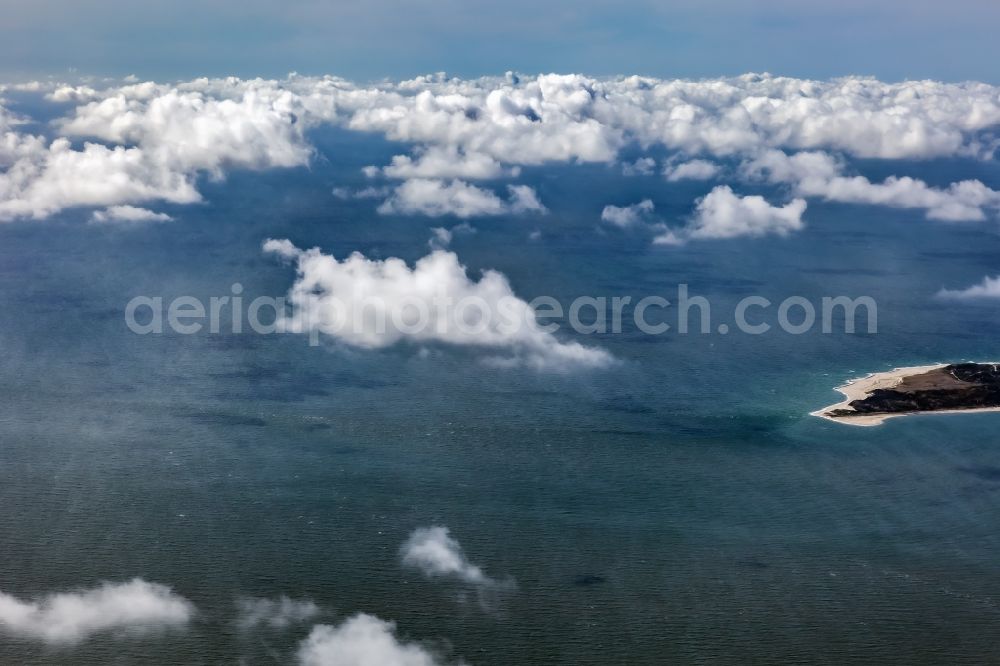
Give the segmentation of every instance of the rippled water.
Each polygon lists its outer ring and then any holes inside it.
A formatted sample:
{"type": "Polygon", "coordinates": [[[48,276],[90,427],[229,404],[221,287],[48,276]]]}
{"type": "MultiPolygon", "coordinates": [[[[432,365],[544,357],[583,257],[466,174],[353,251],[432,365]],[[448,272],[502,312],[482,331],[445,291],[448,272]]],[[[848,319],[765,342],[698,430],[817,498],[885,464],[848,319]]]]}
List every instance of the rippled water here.
{"type": "MultiPolygon", "coordinates": [[[[471,270],[499,268],[520,296],[671,295],[681,281],[724,313],[742,296],[872,295],[879,303],[878,335],[604,335],[581,341],[606,348],[623,362],[613,369],[556,376],[483,366],[475,350],[434,347],[425,355],[408,346],[373,352],[309,346],[303,337],[239,335],[135,336],[123,325],[123,306],[133,295],[226,295],[237,280],[249,296],[283,294],[293,279],[292,270],[260,255],[261,240],[280,236],[342,256],[354,250],[412,260],[424,254],[432,220],[376,216],[371,201],[341,202],[328,193],[394,152],[392,146],[333,133],[319,139],[331,162],[284,173],[242,174],[206,187],[208,205],[166,209],[175,222],[127,230],[88,228],[84,211],[0,228],[0,536],[0,591],[25,597],[138,576],[170,585],[200,609],[189,629],[135,639],[99,637],[74,648],[47,648],[7,637],[0,640],[0,661],[14,664],[285,663],[310,627],[246,632],[235,628],[236,600],[242,596],[312,598],[332,623],[360,610],[396,621],[402,636],[435,644],[472,664],[749,663],[983,663],[995,659],[1000,627],[1000,456],[997,414],[909,417],[874,428],[852,428],[805,416],[838,398],[831,388],[860,373],[925,362],[998,358],[996,307],[935,302],[937,289],[972,285],[1000,267],[1000,242],[994,226],[933,224],[912,212],[810,203],[807,230],[787,238],[706,242],[678,248],[650,247],[644,238],[597,230],[601,207],[651,196],[667,218],[681,217],[709,186],[623,178],[609,168],[584,166],[525,172],[552,213],[544,217],[476,220],[477,234],[456,239],[454,249],[471,270]],[[445,524],[487,574],[518,581],[484,606],[460,584],[427,580],[399,566],[398,548],[415,527],[445,524]]],[[[936,183],[972,176],[1000,186],[996,165],[929,163],[909,170],[936,183]]]]}

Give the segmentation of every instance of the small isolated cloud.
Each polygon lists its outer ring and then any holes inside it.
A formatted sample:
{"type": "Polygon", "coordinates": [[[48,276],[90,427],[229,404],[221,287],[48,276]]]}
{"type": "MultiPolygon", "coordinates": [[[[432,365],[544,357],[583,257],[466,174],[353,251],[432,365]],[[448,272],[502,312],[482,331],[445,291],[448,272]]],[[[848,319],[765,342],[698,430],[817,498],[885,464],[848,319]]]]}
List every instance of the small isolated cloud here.
{"type": "Polygon", "coordinates": [[[701,239],[723,239],[744,236],[784,235],[803,228],[802,215],[807,208],[806,200],[798,198],[781,207],[773,206],[760,196],[738,196],[729,186],[717,186],[698,202],[691,224],[683,231],[687,237],[701,239]]]}
{"type": "Polygon", "coordinates": [[[300,666],[439,666],[446,663],[430,650],[416,643],[399,639],[396,635],[396,624],[368,614],[360,613],[349,618],[339,625],[317,625],[300,645],[297,656],[300,666]]]}
{"type": "Polygon", "coordinates": [[[449,246],[453,238],[453,234],[450,229],[443,227],[435,227],[431,229],[433,235],[427,244],[433,249],[444,249],[449,246]]]}
{"type": "Polygon", "coordinates": [[[547,209],[541,203],[534,189],[529,186],[523,185],[508,185],[509,197],[509,208],[511,212],[518,213],[546,213],[547,209]]]}
{"type": "Polygon", "coordinates": [[[635,229],[651,235],[653,244],[664,245],[682,245],[685,241],[678,233],[672,230],[661,220],[655,216],[655,207],[652,201],[647,198],[638,203],[623,207],[608,205],[602,210],[601,220],[622,229],[635,229]]]}
{"type": "Polygon", "coordinates": [[[320,609],[314,602],[307,600],[296,600],[283,596],[276,599],[258,598],[245,598],[237,601],[238,615],[236,625],[242,629],[247,630],[262,626],[278,629],[283,629],[309,620],[315,617],[320,613],[320,609]]]}
{"type": "Polygon", "coordinates": [[[718,165],[710,161],[699,159],[673,164],[668,164],[664,169],[663,174],[667,181],[672,182],[684,180],[708,180],[713,178],[719,173],[720,169],[718,165]]]}
{"type": "Polygon", "coordinates": [[[102,211],[94,211],[91,218],[92,223],[101,224],[158,222],[171,221],[172,217],[164,213],[158,213],[144,208],[127,205],[110,206],[102,211]]]}
{"type": "Polygon", "coordinates": [[[388,187],[378,187],[371,186],[355,190],[345,187],[337,187],[332,190],[332,194],[337,198],[343,200],[350,200],[357,199],[357,200],[382,198],[388,196],[392,190],[388,187]]]}
{"type": "Polygon", "coordinates": [[[656,208],[650,199],[645,199],[638,203],[623,207],[608,205],[602,209],[601,220],[621,228],[627,228],[646,223],[656,208]]]}
{"type": "Polygon", "coordinates": [[[1000,299],[1000,276],[994,277],[986,276],[980,284],[974,285],[964,289],[955,290],[941,289],[936,295],[937,298],[948,300],[973,300],[1000,299]]]}
{"type": "Polygon", "coordinates": [[[655,159],[648,157],[643,157],[631,162],[622,163],[622,173],[626,176],[645,176],[652,175],[655,171],[656,167],[656,163],[655,159]]]}
{"type": "Polygon", "coordinates": [[[467,223],[463,222],[450,228],[442,227],[435,227],[431,229],[433,235],[428,243],[432,250],[445,249],[449,246],[456,235],[472,234],[476,234],[476,229],[467,223]]]}
{"type": "Polygon", "coordinates": [[[527,186],[508,186],[509,199],[504,201],[491,191],[483,189],[460,180],[445,181],[436,179],[415,178],[406,181],[395,188],[389,198],[378,207],[378,213],[386,214],[425,215],[433,217],[452,215],[461,218],[530,212],[545,212],[533,189],[527,186]]]}
{"type": "Polygon", "coordinates": [[[0,592],[0,630],[14,636],[39,640],[51,644],[72,644],[81,642],[96,634],[109,632],[140,633],[151,630],[184,627],[195,613],[194,605],[165,586],[137,578],[125,583],[104,583],[96,588],[72,592],[52,594],[33,601],[25,601],[0,592]]]}
{"type": "Polygon", "coordinates": [[[484,574],[482,570],[467,559],[458,541],[450,536],[449,528],[441,526],[416,528],[401,548],[402,562],[404,566],[419,570],[427,577],[445,577],[452,578],[474,585],[495,585],[495,581],[484,574]]]}
{"type": "Polygon", "coordinates": [[[301,252],[289,239],[267,239],[262,246],[263,251],[268,254],[273,254],[287,261],[295,260],[300,256],[301,252]]]}
{"type": "Polygon", "coordinates": [[[680,246],[685,244],[685,239],[682,234],[674,230],[667,229],[654,237],[652,241],[654,245],[675,246],[680,246]]]}
{"type": "Polygon", "coordinates": [[[284,331],[327,335],[347,345],[369,349],[384,348],[402,341],[424,344],[430,342],[477,347],[507,352],[506,358],[489,359],[497,365],[519,365],[555,371],[609,366],[614,358],[604,350],[561,341],[537,323],[533,308],[515,295],[505,275],[493,270],[484,271],[479,281],[471,280],[455,253],[437,249],[416,262],[412,268],[402,259],[371,260],[356,252],[341,261],[317,249],[301,250],[287,240],[267,239],[262,250],[296,262],[298,275],[287,296],[293,308],[292,315],[277,322],[284,331]]]}

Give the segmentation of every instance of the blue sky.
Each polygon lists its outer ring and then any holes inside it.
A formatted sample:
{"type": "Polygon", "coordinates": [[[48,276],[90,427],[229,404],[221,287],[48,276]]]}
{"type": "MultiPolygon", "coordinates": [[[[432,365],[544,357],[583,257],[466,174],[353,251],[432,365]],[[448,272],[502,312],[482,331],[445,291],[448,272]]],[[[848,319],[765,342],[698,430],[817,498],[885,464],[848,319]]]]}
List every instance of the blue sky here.
{"type": "Polygon", "coordinates": [[[4,19],[0,24],[0,73],[8,79],[65,74],[68,70],[97,75],[137,74],[141,77],[186,78],[203,75],[279,76],[288,72],[333,73],[357,80],[403,77],[440,70],[466,77],[515,70],[524,72],[577,71],[595,75],[636,73],[667,77],[703,77],[758,71],[821,78],[845,74],[871,74],[886,80],[913,78],[1000,81],[995,65],[1000,55],[995,29],[1000,22],[1000,3],[983,0],[897,0],[814,3],[785,0],[578,1],[573,2],[432,0],[347,2],[235,0],[110,1],[38,0],[28,3],[4,0],[4,19]]]}

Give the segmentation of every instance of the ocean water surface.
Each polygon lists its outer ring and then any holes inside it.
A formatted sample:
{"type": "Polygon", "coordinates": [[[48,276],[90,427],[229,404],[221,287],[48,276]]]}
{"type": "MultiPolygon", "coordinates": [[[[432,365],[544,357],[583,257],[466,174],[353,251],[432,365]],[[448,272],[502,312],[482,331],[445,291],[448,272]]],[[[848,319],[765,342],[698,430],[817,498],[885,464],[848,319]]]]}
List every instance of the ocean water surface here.
{"type": "MultiPolygon", "coordinates": [[[[666,220],[681,220],[710,184],[623,177],[614,167],[577,165],[524,171],[550,211],[547,215],[472,219],[477,233],[457,236],[452,247],[473,277],[489,267],[505,273],[518,296],[675,296],[678,283],[711,301],[714,322],[727,322],[738,299],[868,295],[878,302],[878,333],[643,334],[628,324],[621,334],[559,336],[604,348],[621,361],[612,368],[562,373],[490,367],[476,348],[402,345],[367,352],[290,334],[135,335],[124,324],[123,309],[132,296],[226,296],[239,281],[246,297],[284,295],[295,271],[260,252],[264,238],[283,238],[342,257],[353,251],[413,261],[426,254],[430,227],[457,221],[375,214],[373,200],[338,200],[332,187],[364,184],[359,167],[387,162],[399,147],[362,135],[328,130],[314,139],[327,158],[306,169],[245,173],[203,186],[206,204],[163,208],[175,221],[129,228],[88,226],[88,210],[0,226],[0,541],[0,590],[20,597],[137,577],[168,584],[199,608],[189,629],[123,641],[100,636],[70,650],[4,638],[0,662],[14,664],[285,664],[310,628],[240,630],[234,622],[239,598],[288,596],[315,600],[330,623],[361,611],[396,622],[400,634],[473,664],[848,663],[986,663],[1000,640],[1000,414],[906,417],[875,428],[853,428],[808,416],[808,412],[839,399],[833,388],[854,376],[903,365],[998,358],[996,307],[937,301],[935,291],[977,283],[1000,266],[1000,238],[995,225],[931,223],[920,212],[809,201],[806,230],[788,237],[695,242],[682,247],[651,246],[648,238],[600,226],[600,209],[651,197],[666,220]],[[430,580],[400,566],[399,547],[416,527],[444,524],[485,573],[517,584],[483,597],[462,583],[430,580]]],[[[971,176],[1000,187],[996,162],[913,163],[906,171],[935,185],[971,176]]],[[[885,176],[883,164],[859,164],[873,178],[885,176]]]]}

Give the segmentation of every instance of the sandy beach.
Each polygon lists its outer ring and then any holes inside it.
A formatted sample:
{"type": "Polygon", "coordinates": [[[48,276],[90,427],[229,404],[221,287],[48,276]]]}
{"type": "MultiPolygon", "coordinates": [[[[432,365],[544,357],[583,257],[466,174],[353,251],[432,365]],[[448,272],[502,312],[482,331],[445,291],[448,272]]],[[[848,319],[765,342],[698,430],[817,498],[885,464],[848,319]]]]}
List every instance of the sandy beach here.
{"type": "Polygon", "coordinates": [[[947,363],[921,366],[903,367],[883,372],[872,373],[862,378],[854,379],[834,389],[845,396],[843,401],[822,408],[810,413],[810,415],[849,425],[866,427],[879,425],[887,419],[915,414],[947,414],[1000,411],[1000,407],[888,413],[884,414],[860,414],[856,416],[828,416],[829,412],[839,409],[851,409],[850,405],[852,401],[865,398],[868,394],[877,389],[892,389],[908,377],[918,375],[947,366],[947,363]]]}

